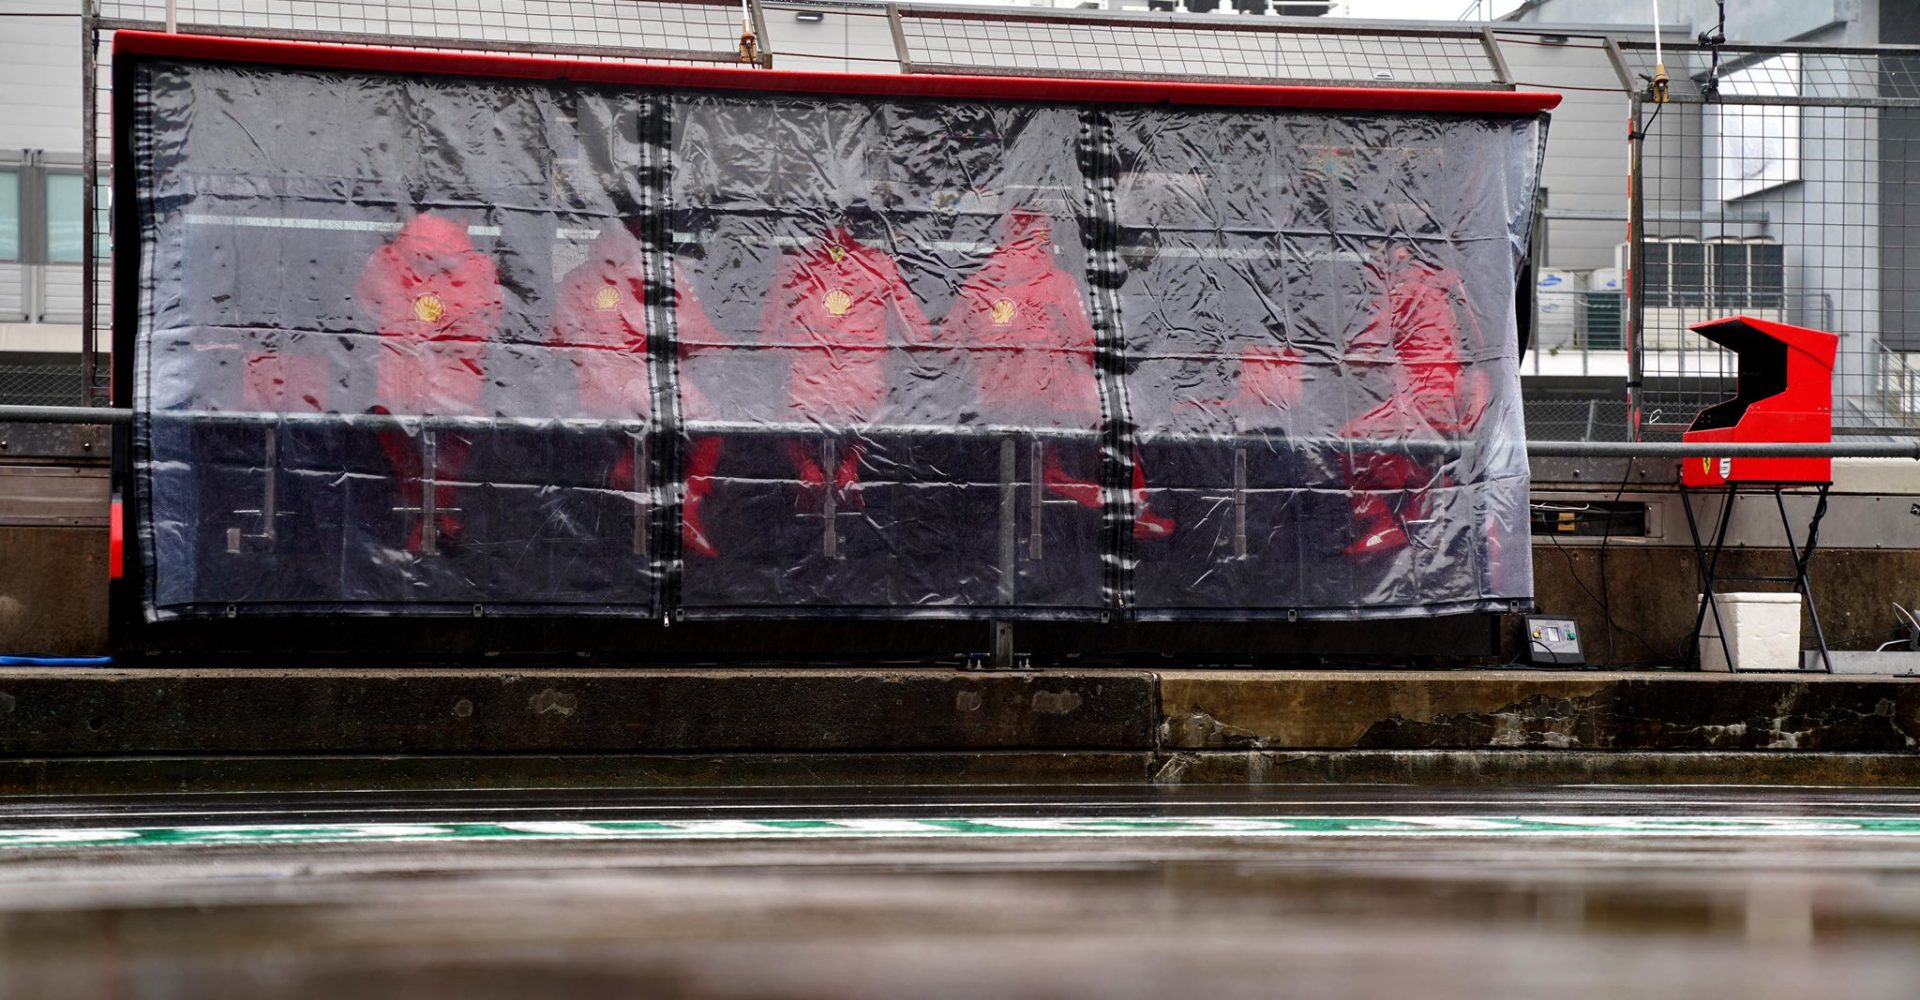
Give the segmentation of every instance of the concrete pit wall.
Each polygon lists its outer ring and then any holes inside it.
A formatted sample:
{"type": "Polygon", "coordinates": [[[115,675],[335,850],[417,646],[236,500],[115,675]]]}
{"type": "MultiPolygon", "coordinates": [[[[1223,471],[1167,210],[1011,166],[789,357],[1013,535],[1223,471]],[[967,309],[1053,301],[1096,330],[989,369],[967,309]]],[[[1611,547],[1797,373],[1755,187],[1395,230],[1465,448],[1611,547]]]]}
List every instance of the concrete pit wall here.
{"type": "Polygon", "coordinates": [[[0,655],[76,656],[100,654],[107,648],[108,513],[110,437],[105,427],[0,424],[0,655]]]}
{"type": "MultiPolygon", "coordinates": [[[[108,651],[106,429],[0,424],[0,655],[97,655],[108,651]]],[[[1650,504],[1650,535],[1607,539],[1535,536],[1536,602],[1546,612],[1574,616],[1584,632],[1590,664],[1662,665],[1684,660],[1698,592],[1696,566],[1670,468],[1633,474],[1631,492],[1593,486],[1624,482],[1619,467],[1579,469],[1537,462],[1535,494],[1650,504]]],[[[1920,465],[1911,462],[1842,462],[1820,552],[1810,568],[1820,614],[1834,649],[1869,649],[1901,636],[1891,604],[1920,605],[1920,465]]],[[[1472,622],[1445,620],[1417,626],[1398,643],[1381,647],[1378,628],[1309,623],[1263,629],[1257,639],[1267,656],[1302,655],[1326,661],[1403,664],[1421,656],[1466,654],[1490,663],[1515,659],[1521,651],[1518,622],[1504,623],[1498,654],[1472,622]]],[[[1790,569],[1770,498],[1741,501],[1724,570],[1733,575],[1778,574],[1790,569]]],[[[1029,647],[1052,662],[1072,651],[1061,644],[1073,636],[1034,636],[1029,647]]],[[[1144,627],[1127,637],[1157,647],[1169,629],[1144,627]]],[[[984,626],[953,626],[956,653],[984,626]]],[[[1705,524],[1718,517],[1717,505],[1696,505],[1705,524]]],[[[1790,510],[1803,524],[1811,503],[1797,500],[1790,510]]],[[[1142,649],[1151,662],[1165,662],[1159,653],[1191,653],[1181,650],[1142,649]]],[[[833,659],[830,648],[804,650],[811,658],[833,659]]],[[[910,632],[893,632],[874,641],[900,641],[910,632]]],[[[1811,620],[1803,623],[1804,643],[1812,643],[1811,620]]],[[[1212,662],[1205,653],[1183,662],[1212,662]]]]}

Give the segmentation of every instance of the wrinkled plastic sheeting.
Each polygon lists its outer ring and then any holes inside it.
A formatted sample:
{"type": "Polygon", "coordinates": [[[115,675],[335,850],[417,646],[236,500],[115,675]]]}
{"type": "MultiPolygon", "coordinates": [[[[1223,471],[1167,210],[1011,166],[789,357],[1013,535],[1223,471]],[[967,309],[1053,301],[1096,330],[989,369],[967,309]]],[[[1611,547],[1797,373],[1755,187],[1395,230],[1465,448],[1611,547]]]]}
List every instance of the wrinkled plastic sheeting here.
{"type": "Polygon", "coordinates": [[[747,93],[647,92],[551,83],[299,71],[155,61],[140,66],[133,139],[141,230],[141,321],[133,367],[142,562],[150,616],[273,611],[1085,618],[1411,615],[1502,608],[1531,594],[1513,292],[1528,235],[1544,119],[880,100],[747,93]]]}

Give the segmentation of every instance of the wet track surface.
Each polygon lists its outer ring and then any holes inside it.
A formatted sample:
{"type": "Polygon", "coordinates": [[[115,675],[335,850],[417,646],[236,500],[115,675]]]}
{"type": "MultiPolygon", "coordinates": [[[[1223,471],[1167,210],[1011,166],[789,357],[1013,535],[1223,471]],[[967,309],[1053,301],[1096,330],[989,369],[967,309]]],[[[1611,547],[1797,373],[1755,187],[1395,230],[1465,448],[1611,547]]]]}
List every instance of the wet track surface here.
{"type": "Polygon", "coordinates": [[[1920,818],[1920,794],[1863,790],[1717,787],[1500,790],[1316,786],[1239,789],[1002,788],[154,797],[0,801],[0,996],[562,996],[839,997],[1487,996],[1910,997],[1920,993],[1920,818]]]}

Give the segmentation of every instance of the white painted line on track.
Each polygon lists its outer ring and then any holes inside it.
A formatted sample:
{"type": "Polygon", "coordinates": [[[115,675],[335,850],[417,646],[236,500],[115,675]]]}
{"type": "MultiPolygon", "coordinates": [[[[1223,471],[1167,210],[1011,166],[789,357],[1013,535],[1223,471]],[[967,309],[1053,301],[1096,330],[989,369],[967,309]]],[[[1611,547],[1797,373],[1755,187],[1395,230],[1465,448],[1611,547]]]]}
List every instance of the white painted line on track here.
{"type": "MultiPolygon", "coordinates": [[[[965,809],[1028,809],[1038,812],[1065,808],[1089,811],[1144,812],[1160,808],[1169,814],[1160,818],[1178,819],[1178,813],[1196,809],[1243,808],[1253,812],[1283,804],[1286,808],[1424,808],[1458,806],[1464,810],[1487,805],[1455,799],[1288,799],[1283,803],[1266,803],[1256,800],[1139,800],[1104,802],[1079,800],[1015,800],[951,801],[904,799],[884,802],[585,804],[495,804],[494,811],[506,813],[606,813],[661,814],[679,812],[895,812],[903,810],[936,813],[965,809]]],[[[82,810],[0,809],[0,824],[38,820],[139,819],[174,817],[202,817],[448,814],[479,811],[472,806],[453,802],[404,806],[302,805],[290,802],[276,807],[252,809],[164,809],[82,810]]],[[[1672,811],[1726,807],[1752,808],[1768,803],[1747,798],[1709,799],[1702,798],[1580,797],[1572,798],[1527,798],[1520,801],[1529,809],[1548,807],[1658,806],[1672,811]]],[[[1920,800],[1892,801],[1865,797],[1802,802],[1780,799],[1784,818],[1794,818],[1812,807],[1859,806],[1892,812],[1920,812],[1920,800]]]]}
{"type": "Polygon", "coordinates": [[[1288,816],[1113,817],[1084,815],[1048,817],[729,819],[396,823],[209,825],[142,827],[0,829],[0,849],[63,847],[105,847],[502,841],[723,840],[1010,838],[1024,837],[1065,838],[1480,837],[1679,837],[1748,838],[1920,837],[1920,818],[1636,815],[1632,816],[1288,816]]]}

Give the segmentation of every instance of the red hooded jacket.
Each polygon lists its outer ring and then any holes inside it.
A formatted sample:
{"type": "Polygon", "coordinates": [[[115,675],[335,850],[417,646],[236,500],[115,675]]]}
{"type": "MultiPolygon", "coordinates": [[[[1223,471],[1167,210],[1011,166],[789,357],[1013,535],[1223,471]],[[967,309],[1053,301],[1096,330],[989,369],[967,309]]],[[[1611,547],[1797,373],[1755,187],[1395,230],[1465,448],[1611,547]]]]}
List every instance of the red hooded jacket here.
{"type": "Polygon", "coordinates": [[[1455,309],[1456,302],[1466,307],[1459,274],[1408,259],[1389,262],[1383,275],[1385,285],[1367,325],[1347,350],[1348,361],[1389,365],[1392,374],[1394,397],[1354,421],[1353,430],[1363,435],[1404,434],[1432,430],[1448,436],[1470,431],[1487,402],[1484,382],[1463,369],[1461,332],[1455,309]]]}
{"type": "Polygon", "coordinates": [[[1008,218],[1006,243],[991,254],[985,264],[963,284],[941,327],[943,344],[966,349],[973,356],[981,407],[991,418],[1085,428],[1097,427],[1101,410],[1095,367],[1095,337],[1078,284],[1054,261],[1051,238],[1052,220],[1037,212],[1017,211],[1008,218]]]}
{"type": "Polygon", "coordinates": [[[642,244],[618,222],[609,225],[589,246],[586,260],[567,273],[558,286],[549,339],[573,370],[579,387],[579,415],[615,419],[647,416],[651,407],[642,244]]]}
{"type": "Polygon", "coordinates": [[[478,412],[484,383],[485,343],[496,334],[504,305],[493,259],[474,248],[463,224],[425,212],[404,225],[394,240],[373,254],[358,283],[358,297],[382,336],[377,385],[381,402],[395,412],[469,414],[478,412]]]}
{"type": "Polygon", "coordinates": [[[760,329],[761,342],[784,349],[791,363],[787,405],[794,417],[837,424],[866,423],[877,417],[886,400],[888,350],[896,346],[925,346],[929,341],[928,324],[891,255],[859,243],[843,228],[835,227],[805,249],[785,257],[768,292],[760,329]]]}
{"type": "MultiPolygon", "coordinates": [[[[648,416],[651,409],[643,246],[622,224],[611,224],[590,245],[587,258],[560,281],[549,341],[565,354],[577,377],[581,415],[616,419],[648,416]]],[[[722,343],[684,270],[676,269],[676,322],[683,361],[702,349],[722,343]]],[[[683,409],[687,417],[698,419],[712,416],[706,399],[690,379],[681,378],[683,409]]]]}

